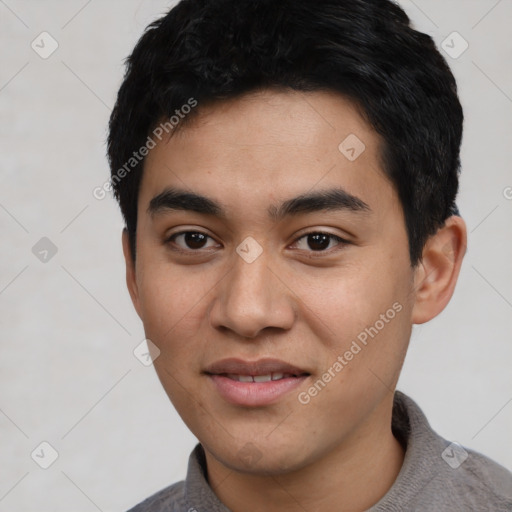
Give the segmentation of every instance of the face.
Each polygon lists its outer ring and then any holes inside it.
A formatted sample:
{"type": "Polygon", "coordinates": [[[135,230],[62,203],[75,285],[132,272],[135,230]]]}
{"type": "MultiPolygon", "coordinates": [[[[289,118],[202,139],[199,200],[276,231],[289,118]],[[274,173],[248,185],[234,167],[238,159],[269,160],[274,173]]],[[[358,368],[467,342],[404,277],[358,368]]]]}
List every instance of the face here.
{"type": "Polygon", "coordinates": [[[139,196],[136,263],[133,269],[127,257],[129,290],[148,337],[161,351],[153,363],[164,388],[181,417],[212,458],[229,468],[255,473],[277,474],[301,468],[389,429],[393,392],[411,332],[414,289],[404,218],[396,192],[383,173],[379,157],[380,137],[367,125],[350,102],[335,94],[263,91],[201,109],[198,117],[168,140],[161,140],[147,157],[139,196]]]}

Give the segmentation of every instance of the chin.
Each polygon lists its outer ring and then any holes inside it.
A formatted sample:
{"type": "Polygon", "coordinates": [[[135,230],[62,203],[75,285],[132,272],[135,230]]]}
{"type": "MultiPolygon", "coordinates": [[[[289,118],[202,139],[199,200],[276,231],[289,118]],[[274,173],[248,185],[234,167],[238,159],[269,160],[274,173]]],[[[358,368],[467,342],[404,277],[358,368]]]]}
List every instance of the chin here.
{"type": "Polygon", "coordinates": [[[218,461],[231,470],[243,473],[251,474],[257,476],[276,476],[289,473],[298,470],[307,465],[306,456],[303,450],[297,450],[295,446],[284,446],[280,448],[273,446],[269,443],[265,446],[258,445],[248,440],[246,443],[242,443],[239,448],[234,451],[220,453],[217,449],[208,449],[218,461]]]}

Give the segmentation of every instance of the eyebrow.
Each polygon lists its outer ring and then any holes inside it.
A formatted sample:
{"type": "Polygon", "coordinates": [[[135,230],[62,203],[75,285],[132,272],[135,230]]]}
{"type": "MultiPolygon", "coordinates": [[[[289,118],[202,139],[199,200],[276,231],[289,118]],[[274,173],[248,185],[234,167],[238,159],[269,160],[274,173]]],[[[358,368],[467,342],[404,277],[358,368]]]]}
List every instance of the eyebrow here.
{"type": "MultiPolygon", "coordinates": [[[[271,205],[267,211],[269,218],[275,222],[279,221],[286,217],[323,211],[347,211],[365,213],[371,212],[369,205],[359,198],[349,193],[342,188],[331,188],[329,189],[306,193],[285,201],[278,205],[271,205]]],[[[152,217],[166,212],[175,210],[196,212],[200,214],[214,216],[226,220],[227,216],[221,204],[210,198],[199,194],[176,188],[167,188],[151,199],[147,211],[152,217]]]]}

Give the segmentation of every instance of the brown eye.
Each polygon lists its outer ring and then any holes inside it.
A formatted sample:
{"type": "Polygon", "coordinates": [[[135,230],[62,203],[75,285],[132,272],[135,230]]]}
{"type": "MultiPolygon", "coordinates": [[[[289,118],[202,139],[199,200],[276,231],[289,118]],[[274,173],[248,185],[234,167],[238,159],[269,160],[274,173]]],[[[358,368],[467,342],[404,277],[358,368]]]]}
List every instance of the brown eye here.
{"type": "Polygon", "coordinates": [[[329,245],[331,237],[327,235],[322,233],[316,234],[311,234],[307,236],[307,243],[310,248],[315,251],[320,250],[325,250],[329,245]]]}
{"type": "Polygon", "coordinates": [[[171,242],[178,246],[180,249],[185,250],[195,251],[206,248],[206,244],[209,239],[213,241],[211,237],[201,232],[189,231],[173,234],[166,242],[171,242]]]}
{"type": "Polygon", "coordinates": [[[187,232],[189,233],[184,234],[184,241],[188,248],[197,249],[203,248],[207,240],[207,236],[201,233],[191,232],[187,232]]]}
{"type": "Polygon", "coordinates": [[[329,233],[319,232],[312,232],[300,237],[295,244],[299,246],[298,248],[302,250],[317,252],[323,252],[328,249],[332,248],[331,243],[334,239],[338,246],[343,246],[350,243],[340,237],[329,233]],[[302,246],[300,246],[300,241],[303,241],[302,246]]]}

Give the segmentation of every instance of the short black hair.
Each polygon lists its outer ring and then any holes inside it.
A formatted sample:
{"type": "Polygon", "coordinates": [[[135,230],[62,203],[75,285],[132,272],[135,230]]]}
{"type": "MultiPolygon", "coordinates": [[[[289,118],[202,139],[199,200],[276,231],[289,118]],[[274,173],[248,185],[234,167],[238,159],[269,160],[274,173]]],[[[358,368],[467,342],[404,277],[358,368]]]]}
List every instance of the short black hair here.
{"type": "Polygon", "coordinates": [[[334,91],[353,101],[364,118],[382,137],[381,158],[383,169],[395,188],[403,209],[409,244],[410,259],[413,266],[420,261],[425,241],[439,229],[450,215],[458,214],[455,202],[458,186],[463,117],[454,77],[431,37],[412,28],[408,16],[398,5],[388,0],[182,0],[164,16],[149,25],[126,61],[126,72],[109,122],[108,153],[114,195],[119,202],[129,235],[133,260],[136,252],[137,202],[144,162],[144,158],[133,159],[134,151],[144,146],[159,123],[176,115],[182,107],[194,101],[198,106],[180,120],[180,128],[200,111],[202,105],[233,99],[254,91],[271,88],[301,91],[334,91]]]}

